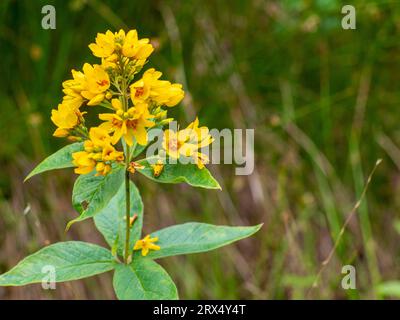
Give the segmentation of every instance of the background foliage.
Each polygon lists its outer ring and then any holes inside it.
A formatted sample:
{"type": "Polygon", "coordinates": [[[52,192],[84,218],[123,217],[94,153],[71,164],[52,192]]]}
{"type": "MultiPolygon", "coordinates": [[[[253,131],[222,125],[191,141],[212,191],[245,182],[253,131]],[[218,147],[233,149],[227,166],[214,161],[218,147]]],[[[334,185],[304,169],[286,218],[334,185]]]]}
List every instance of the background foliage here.
{"type": "MultiPolygon", "coordinates": [[[[70,202],[74,176],[67,170],[36,177],[23,185],[23,178],[39,161],[66,143],[51,136],[54,129],[49,118],[50,111],[61,100],[61,81],[69,77],[70,68],[80,68],[91,54],[87,46],[98,33],[108,29],[137,28],[141,37],[150,37],[157,48],[150,65],[163,71],[167,78],[183,83],[187,94],[182,107],[173,109],[172,114],[182,123],[188,124],[198,113],[200,120],[211,128],[255,128],[255,172],[250,176],[235,176],[233,165],[209,166],[223,187],[222,191],[194,189],[186,185],[159,185],[136,174],[135,181],[143,197],[145,212],[144,229],[149,232],[174,224],[190,221],[235,225],[254,225],[264,221],[264,227],[253,237],[215,252],[167,259],[160,261],[177,283],[181,298],[259,299],[308,298],[371,298],[394,297],[400,290],[395,280],[399,278],[400,225],[398,192],[400,187],[399,75],[400,59],[400,1],[351,1],[357,11],[357,31],[346,31],[341,28],[341,7],[349,2],[336,0],[226,1],[199,1],[1,0],[0,8],[0,273],[4,272],[24,257],[47,244],[63,240],[79,240],[105,244],[90,220],[75,225],[64,235],[65,224],[76,216],[70,202]],[[371,183],[366,198],[344,234],[336,253],[321,273],[321,281],[315,289],[312,285],[347,216],[359,198],[369,173],[378,158],[384,159],[371,183]],[[357,272],[357,290],[344,291],[341,287],[341,267],[346,264],[355,265],[357,272]],[[57,9],[57,30],[41,29],[41,7],[52,3],[57,9]]],[[[43,291],[40,285],[18,288],[0,288],[0,299],[26,298],[99,299],[115,298],[111,285],[111,273],[58,286],[56,291],[43,291]]]]}

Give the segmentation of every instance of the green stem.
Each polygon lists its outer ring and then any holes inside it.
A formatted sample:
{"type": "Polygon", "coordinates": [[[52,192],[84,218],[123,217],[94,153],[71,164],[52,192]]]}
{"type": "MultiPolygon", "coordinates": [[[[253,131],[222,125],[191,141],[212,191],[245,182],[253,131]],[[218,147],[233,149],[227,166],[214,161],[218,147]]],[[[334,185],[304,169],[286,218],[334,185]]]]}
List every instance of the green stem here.
{"type": "Polygon", "coordinates": [[[129,166],[129,155],[130,149],[128,145],[126,145],[126,155],[127,153],[126,160],[125,182],[125,186],[126,208],[126,227],[125,248],[125,252],[124,261],[126,265],[128,262],[129,255],[130,237],[130,184],[130,180],[128,168],[129,166]]]}
{"type": "MultiPolygon", "coordinates": [[[[124,256],[124,263],[127,264],[130,262],[129,259],[130,233],[131,229],[130,222],[130,178],[128,169],[130,162],[130,148],[128,144],[126,144],[125,165],[126,165],[125,172],[125,187],[126,209],[125,215],[126,223],[125,249],[124,256]]],[[[124,109],[125,113],[128,109],[127,92],[127,84],[125,78],[125,70],[120,56],[120,63],[119,63],[121,70],[122,76],[121,91],[121,95],[124,109]]],[[[119,90],[119,87],[116,88],[119,90]]]]}

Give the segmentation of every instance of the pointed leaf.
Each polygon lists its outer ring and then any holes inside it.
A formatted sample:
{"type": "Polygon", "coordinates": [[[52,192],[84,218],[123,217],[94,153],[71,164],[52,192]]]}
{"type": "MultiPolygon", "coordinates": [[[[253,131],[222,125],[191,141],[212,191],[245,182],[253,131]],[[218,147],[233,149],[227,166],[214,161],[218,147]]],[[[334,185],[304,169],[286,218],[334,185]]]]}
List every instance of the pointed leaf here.
{"type": "Polygon", "coordinates": [[[37,166],[32,171],[25,179],[24,181],[26,181],[35,175],[48,171],[56,169],[59,169],[73,167],[72,160],[72,153],[83,150],[83,142],[78,142],[66,146],[60,149],[45,159],[37,166]]]}
{"type": "Polygon", "coordinates": [[[200,187],[210,189],[221,189],[219,183],[213,178],[211,174],[207,168],[200,169],[194,164],[183,164],[179,163],[173,164],[165,164],[161,174],[157,177],[154,176],[153,170],[150,164],[147,159],[144,159],[137,162],[145,167],[142,169],[138,169],[138,172],[155,181],[162,183],[180,183],[185,182],[192,186],[196,187],[200,187]]]}
{"type": "MultiPolygon", "coordinates": [[[[184,224],[176,225],[155,232],[150,235],[153,237],[158,237],[159,241],[155,244],[160,245],[161,249],[157,251],[150,251],[146,257],[155,259],[164,257],[177,255],[203,252],[212,250],[224,246],[252,235],[260,229],[263,224],[247,227],[214,226],[216,225],[200,223],[186,223],[184,224]]],[[[139,255],[138,251],[135,255],[139,255]]]]}
{"type": "Polygon", "coordinates": [[[157,263],[149,259],[143,259],[139,257],[129,265],[120,264],[116,265],[113,281],[114,290],[119,300],[155,300],[178,299],[177,289],[174,283],[166,271],[157,263]]]}
{"type": "Polygon", "coordinates": [[[56,282],[75,280],[88,277],[114,269],[114,262],[110,251],[102,247],[88,243],[76,241],[70,241],[66,242],[62,242],[50,245],[27,257],[17,264],[14,268],[0,276],[0,286],[19,286],[34,283],[40,283],[49,273],[53,267],[56,282]]]}
{"type": "Polygon", "coordinates": [[[94,216],[110,203],[109,202],[117,192],[124,180],[124,169],[120,167],[113,169],[110,173],[105,176],[95,176],[95,171],[85,175],[80,175],[77,179],[74,185],[72,199],[73,205],[81,215],[79,217],[68,223],[67,230],[73,222],[81,221],[94,216]]]}
{"type": "MultiPolygon", "coordinates": [[[[98,213],[94,218],[95,224],[98,230],[102,233],[110,247],[113,247],[117,239],[118,241],[116,249],[118,254],[122,255],[124,251],[126,224],[125,213],[126,209],[125,196],[125,183],[122,183],[119,190],[107,205],[101,210],[98,213]]],[[[130,244],[130,248],[132,248],[136,241],[140,239],[143,220],[143,204],[138,190],[133,182],[130,182],[130,212],[131,218],[134,214],[138,215],[131,229],[130,244]]]]}

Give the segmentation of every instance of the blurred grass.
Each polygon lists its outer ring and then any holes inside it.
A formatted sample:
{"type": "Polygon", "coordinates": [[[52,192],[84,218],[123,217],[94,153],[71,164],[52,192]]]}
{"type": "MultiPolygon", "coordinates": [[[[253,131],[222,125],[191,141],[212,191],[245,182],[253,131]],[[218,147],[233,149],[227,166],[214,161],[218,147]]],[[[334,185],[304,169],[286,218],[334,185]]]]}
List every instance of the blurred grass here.
{"type": "MultiPolygon", "coordinates": [[[[145,202],[145,230],[150,231],[173,224],[192,220],[220,224],[266,224],[256,236],[215,252],[163,260],[163,264],[177,282],[181,298],[258,299],[346,298],[350,299],[396,297],[400,278],[399,261],[399,202],[400,137],[399,124],[400,42],[400,1],[352,1],[357,11],[357,30],[341,29],[341,7],[347,2],[338,0],[298,1],[147,1],[117,1],[83,0],[56,1],[2,0],[0,4],[0,102],[0,272],[7,270],[23,257],[46,244],[67,239],[76,239],[105,244],[90,222],[83,222],[64,235],[65,224],[75,215],[69,203],[74,176],[68,171],[47,174],[23,185],[23,178],[37,162],[66,143],[51,136],[53,127],[49,119],[50,110],[61,100],[61,82],[68,77],[71,68],[80,68],[85,61],[96,62],[87,46],[97,33],[108,29],[137,28],[141,37],[150,37],[157,49],[149,64],[164,72],[165,77],[183,83],[187,94],[182,106],[170,112],[182,123],[188,123],[196,115],[211,128],[255,128],[255,172],[250,176],[235,176],[232,165],[209,166],[223,186],[222,192],[192,189],[184,185],[170,186],[156,185],[139,177],[134,177],[145,202]],[[379,157],[384,160],[375,175],[364,201],[347,229],[333,258],[326,267],[316,288],[311,287],[324,259],[328,256],[348,214],[360,197],[368,174],[379,157]],[[357,271],[357,290],[344,291],[340,286],[343,264],[353,264],[357,271]],[[57,9],[57,30],[41,29],[41,7],[52,3],[57,9]]],[[[54,292],[43,291],[39,285],[20,288],[0,288],[0,299],[26,298],[101,299],[114,298],[109,274],[59,285],[54,292]]]]}

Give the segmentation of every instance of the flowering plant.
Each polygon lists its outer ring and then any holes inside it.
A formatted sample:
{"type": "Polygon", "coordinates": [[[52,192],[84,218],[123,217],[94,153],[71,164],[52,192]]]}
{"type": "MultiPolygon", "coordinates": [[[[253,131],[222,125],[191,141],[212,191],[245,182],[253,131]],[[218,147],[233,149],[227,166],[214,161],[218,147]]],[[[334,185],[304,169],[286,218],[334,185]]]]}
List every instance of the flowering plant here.
{"type": "Polygon", "coordinates": [[[0,286],[19,286],[43,281],[43,267],[52,266],[55,272],[54,282],[75,280],[114,270],[113,285],[118,299],[178,299],[176,286],[165,270],[153,260],[170,256],[208,251],[249,236],[256,232],[261,226],[245,227],[216,226],[202,223],[188,223],[172,226],[152,233],[142,238],[143,204],[137,188],[129,178],[135,171],[157,182],[164,183],[187,183],[192,186],[213,189],[221,188],[205,166],[209,161],[207,155],[199,151],[214,142],[207,127],[200,126],[197,118],[184,129],[176,131],[168,129],[163,132],[162,149],[158,155],[151,158],[138,158],[152,140],[149,133],[152,128],[162,128],[173,119],[167,117],[167,108],[176,106],[185,96],[181,85],[161,79],[162,73],[152,68],[146,70],[138,80],[136,79],[154,50],[148,39],[139,39],[135,29],[125,33],[122,29],[115,33],[109,31],[97,35],[95,43],[88,45],[93,55],[101,59],[101,64],[91,65],[85,62],[82,71],[72,70],[72,79],[63,82],[63,100],[51,113],[51,120],[57,126],[54,137],[64,137],[72,142],[44,160],[25,179],[49,170],[72,167],[79,176],[74,183],[72,202],[79,216],[67,224],[67,229],[76,222],[91,218],[110,246],[110,250],[97,245],[78,241],[59,242],[48,246],[22,260],[17,266],[0,276],[0,286]],[[107,112],[97,115],[101,123],[97,126],[87,127],[84,115],[93,108],[102,108],[107,112]],[[190,158],[192,163],[183,164],[178,161],[170,163],[170,159],[178,160],[182,157],[190,158]]]}

